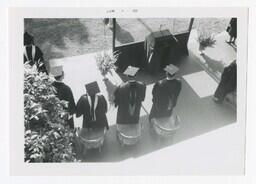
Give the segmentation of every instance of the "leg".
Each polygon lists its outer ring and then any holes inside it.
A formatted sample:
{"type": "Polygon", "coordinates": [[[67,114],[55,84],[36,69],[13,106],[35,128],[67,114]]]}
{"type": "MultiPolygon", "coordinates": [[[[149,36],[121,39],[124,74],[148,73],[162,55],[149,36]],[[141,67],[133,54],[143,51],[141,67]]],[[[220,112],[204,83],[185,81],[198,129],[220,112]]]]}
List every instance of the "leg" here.
{"type": "Polygon", "coordinates": [[[229,40],[227,40],[225,41],[229,44],[232,43],[232,37],[230,36],[229,40]]]}
{"type": "Polygon", "coordinates": [[[236,41],[236,40],[235,36],[232,42],[234,45],[236,41]]]}

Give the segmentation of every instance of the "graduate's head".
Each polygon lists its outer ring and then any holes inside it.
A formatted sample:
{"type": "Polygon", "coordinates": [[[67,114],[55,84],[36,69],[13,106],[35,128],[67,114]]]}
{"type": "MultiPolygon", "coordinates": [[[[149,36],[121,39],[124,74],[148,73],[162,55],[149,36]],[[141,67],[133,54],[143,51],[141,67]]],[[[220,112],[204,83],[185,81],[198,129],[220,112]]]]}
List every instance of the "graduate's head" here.
{"type": "Polygon", "coordinates": [[[27,32],[25,32],[24,35],[24,45],[30,45],[34,44],[34,40],[33,36],[32,36],[27,32]]]}
{"type": "Polygon", "coordinates": [[[64,71],[62,71],[62,74],[57,76],[54,76],[55,80],[60,81],[62,81],[64,78],[64,71]]]}
{"type": "Polygon", "coordinates": [[[166,72],[166,77],[169,78],[173,78],[175,75],[175,73],[173,74],[168,73],[170,72],[166,72]]]}
{"type": "Polygon", "coordinates": [[[64,77],[64,75],[63,66],[55,66],[51,68],[51,74],[54,76],[55,80],[60,81],[62,81],[64,77]]]}
{"type": "Polygon", "coordinates": [[[179,70],[179,68],[171,64],[167,66],[164,68],[164,69],[166,73],[166,77],[169,78],[173,78],[178,70],[179,70]]]}
{"type": "Polygon", "coordinates": [[[97,81],[96,81],[89,83],[85,84],[85,86],[87,93],[89,96],[93,96],[100,92],[99,85],[98,87],[97,81]]]}

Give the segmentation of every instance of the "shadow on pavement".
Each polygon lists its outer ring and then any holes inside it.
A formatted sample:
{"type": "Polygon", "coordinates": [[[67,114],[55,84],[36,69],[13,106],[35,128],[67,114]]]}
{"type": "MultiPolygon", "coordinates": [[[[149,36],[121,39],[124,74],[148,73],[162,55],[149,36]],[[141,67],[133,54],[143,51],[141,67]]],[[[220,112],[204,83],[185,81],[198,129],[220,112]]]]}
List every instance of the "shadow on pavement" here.
{"type": "Polygon", "coordinates": [[[34,19],[26,18],[28,19],[24,19],[24,26],[26,31],[27,31],[34,36],[35,40],[35,44],[45,48],[41,48],[44,52],[45,59],[62,57],[63,56],[59,56],[59,53],[53,52],[51,48],[55,47],[59,49],[64,49],[67,47],[66,44],[66,39],[70,40],[75,41],[80,44],[82,44],[85,42],[89,42],[89,34],[86,27],[78,20],[80,19],[75,19],[69,18],[71,19],[34,19]],[[51,45],[51,47],[49,48],[43,45],[47,44],[45,43],[49,43],[46,45],[51,45]]]}
{"type": "Polygon", "coordinates": [[[209,67],[210,68],[211,68],[213,72],[219,72],[221,73],[223,71],[224,67],[224,62],[220,60],[216,60],[210,57],[205,54],[202,54],[202,56],[205,61],[209,67]]]}
{"type": "Polygon", "coordinates": [[[127,30],[122,29],[118,23],[116,23],[116,37],[117,41],[118,41],[122,44],[133,42],[134,42],[134,39],[130,32],[126,31],[127,30]]]}

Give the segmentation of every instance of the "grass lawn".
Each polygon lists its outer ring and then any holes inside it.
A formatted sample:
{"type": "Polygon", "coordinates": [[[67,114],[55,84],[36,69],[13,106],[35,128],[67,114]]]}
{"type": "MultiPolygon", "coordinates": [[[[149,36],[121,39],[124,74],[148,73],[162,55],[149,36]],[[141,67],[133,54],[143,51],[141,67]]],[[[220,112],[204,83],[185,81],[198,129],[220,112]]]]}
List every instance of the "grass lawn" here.
{"type": "MultiPolygon", "coordinates": [[[[112,48],[112,30],[103,24],[103,19],[25,19],[24,21],[25,29],[34,36],[36,45],[38,45],[42,50],[46,61],[52,58],[58,58],[79,55],[112,48]]],[[[161,25],[162,29],[168,29],[173,33],[181,32],[188,29],[190,18],[184,18],[174,19],[170,18],[152,18],[148,19],[117,19],[116,38],[116,45],[118,45],[135,41],[143,41],[146,35],[153,31],[159,30],[161,25]]],[[[199,18],[194,20],[193,28],[206,29],[213,33],[218,33],[225,30],[229,22],[230,18],[199,18]]]]}

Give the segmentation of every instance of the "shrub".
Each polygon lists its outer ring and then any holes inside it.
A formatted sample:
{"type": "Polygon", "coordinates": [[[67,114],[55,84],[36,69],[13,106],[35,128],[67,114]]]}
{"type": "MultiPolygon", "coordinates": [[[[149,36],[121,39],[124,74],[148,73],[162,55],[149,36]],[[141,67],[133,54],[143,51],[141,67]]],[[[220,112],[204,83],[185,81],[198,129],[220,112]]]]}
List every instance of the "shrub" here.
{"type": "Polygon", "coordinates": [[[33,67],[26,64],[24,66],[24,114],[25,136],[25,162],[67,162],[76,161],[76,155],[74,151],[73,144],[75,134],[69,127],[66,120],[68,115],[66,110],[67,106],[67,102],[61,101],[56,97],[54,88],[52,85],[53,80],[49,76],[44,73],[38,73],[35,66],[33,67]]]}

